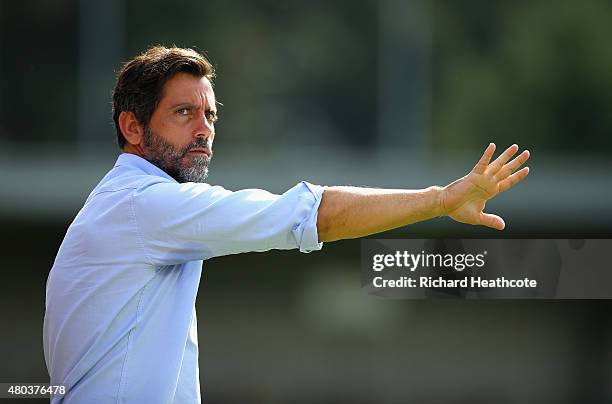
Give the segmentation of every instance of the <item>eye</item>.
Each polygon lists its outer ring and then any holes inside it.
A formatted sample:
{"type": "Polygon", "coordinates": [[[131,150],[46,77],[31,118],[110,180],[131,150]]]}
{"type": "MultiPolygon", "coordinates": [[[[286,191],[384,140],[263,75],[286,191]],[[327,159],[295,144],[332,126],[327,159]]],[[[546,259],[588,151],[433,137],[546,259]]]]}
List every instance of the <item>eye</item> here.
{"type": "Polygon", "coordinates": [[[212,123],[214,123],[218,120],[217,115],[215,111],[210,110],[205,112],[205,116],[208,121],[212,123]]]}
{"type": "Polygon", "coordinates": [[[176,113],[181,116],[187,116],[191,114],[191,109],[188,107],[184,107],[177,110],[176,113]]]}

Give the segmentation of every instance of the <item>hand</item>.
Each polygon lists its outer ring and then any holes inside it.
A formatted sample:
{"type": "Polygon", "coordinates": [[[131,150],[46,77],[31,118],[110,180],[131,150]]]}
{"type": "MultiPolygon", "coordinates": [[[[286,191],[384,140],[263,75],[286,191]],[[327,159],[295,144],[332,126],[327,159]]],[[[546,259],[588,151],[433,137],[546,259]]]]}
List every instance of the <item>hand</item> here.
{"type": "Polygon", "coordinates": [[[501,154],[494,162],[489,164],[495,150],[495,144],[490,143],[480,160],[469,174],[462,178],[457,180],[443,188],[441,194],[441,206],[443,214],[459,222],[476,225],[482,225],[503,231],[505,224],[503,219],[496,215],[483,212],[486,202],[498,194],[507,190],[521,181],[528,175],[529,171],[528,167],[515,171],[528,160],[530,153],[526,150],[509,162],[510,158],[520,149],[517,145],[512,145],[501,154]]]}

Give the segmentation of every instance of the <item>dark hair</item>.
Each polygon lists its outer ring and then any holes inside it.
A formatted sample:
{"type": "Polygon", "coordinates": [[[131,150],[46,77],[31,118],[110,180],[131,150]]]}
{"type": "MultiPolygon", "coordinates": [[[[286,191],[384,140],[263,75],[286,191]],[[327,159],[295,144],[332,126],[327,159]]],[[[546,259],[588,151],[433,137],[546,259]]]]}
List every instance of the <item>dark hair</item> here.
{"type": "Polygon", "coordinates": [[[119,116],[122,111],[133,112],[138,120],[146,127],[155,109],[163,96],[164,85],[171,77],[180,72],[186,72],[198,77],[206,77],[212,82],[214,75],[214,67],[203,55],[192,49],[173,47],[155,46],[150,48],[143,53],[124,64],[117,74],[117,79],[113,94],[113,118],[115,125],[118,145],[121,149],[127,143],[119,126],[119,116]]]}

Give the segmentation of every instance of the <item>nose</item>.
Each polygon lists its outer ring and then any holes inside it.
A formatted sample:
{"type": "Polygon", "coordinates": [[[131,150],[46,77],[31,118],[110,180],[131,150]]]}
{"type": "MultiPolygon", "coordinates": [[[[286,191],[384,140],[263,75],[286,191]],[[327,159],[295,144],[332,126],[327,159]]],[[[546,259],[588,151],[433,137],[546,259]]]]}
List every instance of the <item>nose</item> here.
{"type": "Polygon", "coordinates": [[[206,114],[203,114],[198,121],[197,127],[195,128],[194,137],[201,137],[206,139],[210,137],[214,137],[214,124],[207,119],[206,114]]]}

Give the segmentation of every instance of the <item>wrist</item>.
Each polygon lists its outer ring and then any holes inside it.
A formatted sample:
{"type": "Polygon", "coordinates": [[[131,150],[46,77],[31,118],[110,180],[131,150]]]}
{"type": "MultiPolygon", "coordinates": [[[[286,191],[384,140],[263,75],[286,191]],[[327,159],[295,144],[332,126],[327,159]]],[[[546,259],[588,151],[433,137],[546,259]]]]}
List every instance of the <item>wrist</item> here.
{"type": "Polygon", "coordinates": [[[444,200],[445,188],[438,186],[431,186],[430,189],[434,196],[434,213],[435,217],[441,217],[446,215],[446,211],[444,205],[444,200]]]}

